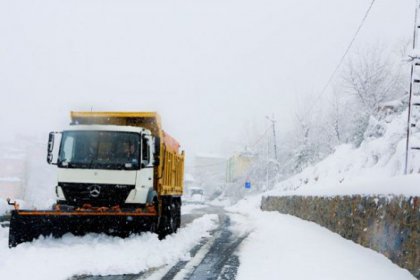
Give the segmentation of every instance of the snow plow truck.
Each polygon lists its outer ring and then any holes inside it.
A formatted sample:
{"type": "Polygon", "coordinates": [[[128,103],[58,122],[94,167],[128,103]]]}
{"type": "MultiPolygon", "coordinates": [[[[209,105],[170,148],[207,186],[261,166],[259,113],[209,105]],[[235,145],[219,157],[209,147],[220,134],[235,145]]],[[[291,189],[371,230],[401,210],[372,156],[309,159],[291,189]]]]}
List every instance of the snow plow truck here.
{"type": "Polygon", "coordinates": [[[9,247],[14,247],[23,242],[31,241],[40,236],[60,237],[68,232],[78,236],[88,233],[102,233],[123,237],[146,231],[156,232],[161,239],[167,235],[177,231],[181,222],[181,197],[183,193],[184,152],[180,152],[180,146],[177,141],[162,130],[159,114],[152,112],[71,112],[71,123],[68,129],[61,132],[50,132],[48,140],[47,162],[57,166],[56,203],[49,210],[21,210],[16,202],[8,202],[15,207],[11,212],[9,239],[9,247]],[[56,141],[60,145],[53,145],[56,141]]]}

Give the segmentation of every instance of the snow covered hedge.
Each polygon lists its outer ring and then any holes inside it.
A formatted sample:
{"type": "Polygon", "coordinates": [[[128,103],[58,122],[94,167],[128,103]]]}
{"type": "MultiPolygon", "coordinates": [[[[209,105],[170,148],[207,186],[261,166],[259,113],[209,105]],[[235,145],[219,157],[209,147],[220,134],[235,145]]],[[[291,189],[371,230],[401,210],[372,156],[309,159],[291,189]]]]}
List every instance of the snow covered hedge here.
{"type": "Polygon", "coordinates": [[[275,211],[296,216],[317,223],[346,238],[381,253],[398,265],[409,270],[415,276],[420,280],[420,196],[411,197],[403,196],[375,196],[349,195],[345,196],[325,197],[321,196],[270,196],[262,198],[261,209],[267,211],[275,211]]]}

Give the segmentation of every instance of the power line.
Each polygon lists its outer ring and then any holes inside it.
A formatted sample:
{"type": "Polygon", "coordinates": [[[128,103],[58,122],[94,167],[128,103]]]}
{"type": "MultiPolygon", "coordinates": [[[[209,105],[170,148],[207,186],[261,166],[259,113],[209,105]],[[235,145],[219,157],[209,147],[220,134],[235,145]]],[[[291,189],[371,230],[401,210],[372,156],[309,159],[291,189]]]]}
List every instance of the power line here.
{"type": "Polygon", "coordinates": [[[315,102],[320,100],[322,96],[323,96],[333,80],[335,76],[345,60],[346,57],[353,45],[357,37],[365,23],[376,0],[372,0],[361,21],[358,26],[358,27],[351,40],[346,49],[339,62],[330,76],[319,95],[315,102]]]}
{"type": "Polygon", "coordinates": [[[259,138],[252,144],[247,147],[252,148],[256,146],[260,141],[264,139],[266,135],[270,130],[271,126],[268,126],[267,128],[260,137],[261,138],[259,138]]]}

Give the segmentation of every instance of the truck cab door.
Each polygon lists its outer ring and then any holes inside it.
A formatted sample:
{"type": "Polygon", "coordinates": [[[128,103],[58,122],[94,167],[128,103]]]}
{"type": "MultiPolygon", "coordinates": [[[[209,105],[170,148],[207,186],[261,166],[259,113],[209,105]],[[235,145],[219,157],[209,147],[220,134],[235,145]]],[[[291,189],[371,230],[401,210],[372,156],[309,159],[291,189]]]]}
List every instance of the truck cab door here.
{"type": "Polygon", "coordinates": [[[148,194],[153,191],[154,183],[153,153],[152,140],[152,136],[147,134],[142,134],[141,138],[140,147],[140,168],[137,173],[135,190],[132,191],[126,201],[126,203],[144,204],[147,203],[148,194]]]}
{"type": "Polygon", "coordinates": [[[154,177],[153,154],[153,145],[152,136],[147,134],[142,134],[141,141],[140,166],[137,177],[136,182],[136,194],[135,203],[139,203],[143,204],[147,202],[148,194],[153,191],[154,185],[154,177]]]}

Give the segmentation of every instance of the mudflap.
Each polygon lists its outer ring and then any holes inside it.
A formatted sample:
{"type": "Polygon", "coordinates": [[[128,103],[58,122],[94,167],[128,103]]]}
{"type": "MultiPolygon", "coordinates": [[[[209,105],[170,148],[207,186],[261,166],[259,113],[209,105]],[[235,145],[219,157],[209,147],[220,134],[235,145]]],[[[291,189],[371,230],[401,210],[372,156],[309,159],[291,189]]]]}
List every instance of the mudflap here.
{"type": "Polygon", "coordinates": [[[58,238],[67,233],[71,233],[75,235],[83,235],[89,233],[104,233],[109,235],[122,237],[124,238],[130,235],[153,230],[154,226],[157,222],[157,217],[153,216],[123,215],[97,215],[59,214],[52,214],[47,211],[37,212],[31,212],[19,211],[13,210],[11,216],[9,234],[9,248],[14,247],[21,243],[31,241],[41,236],[50,236],[58,238]]]}

